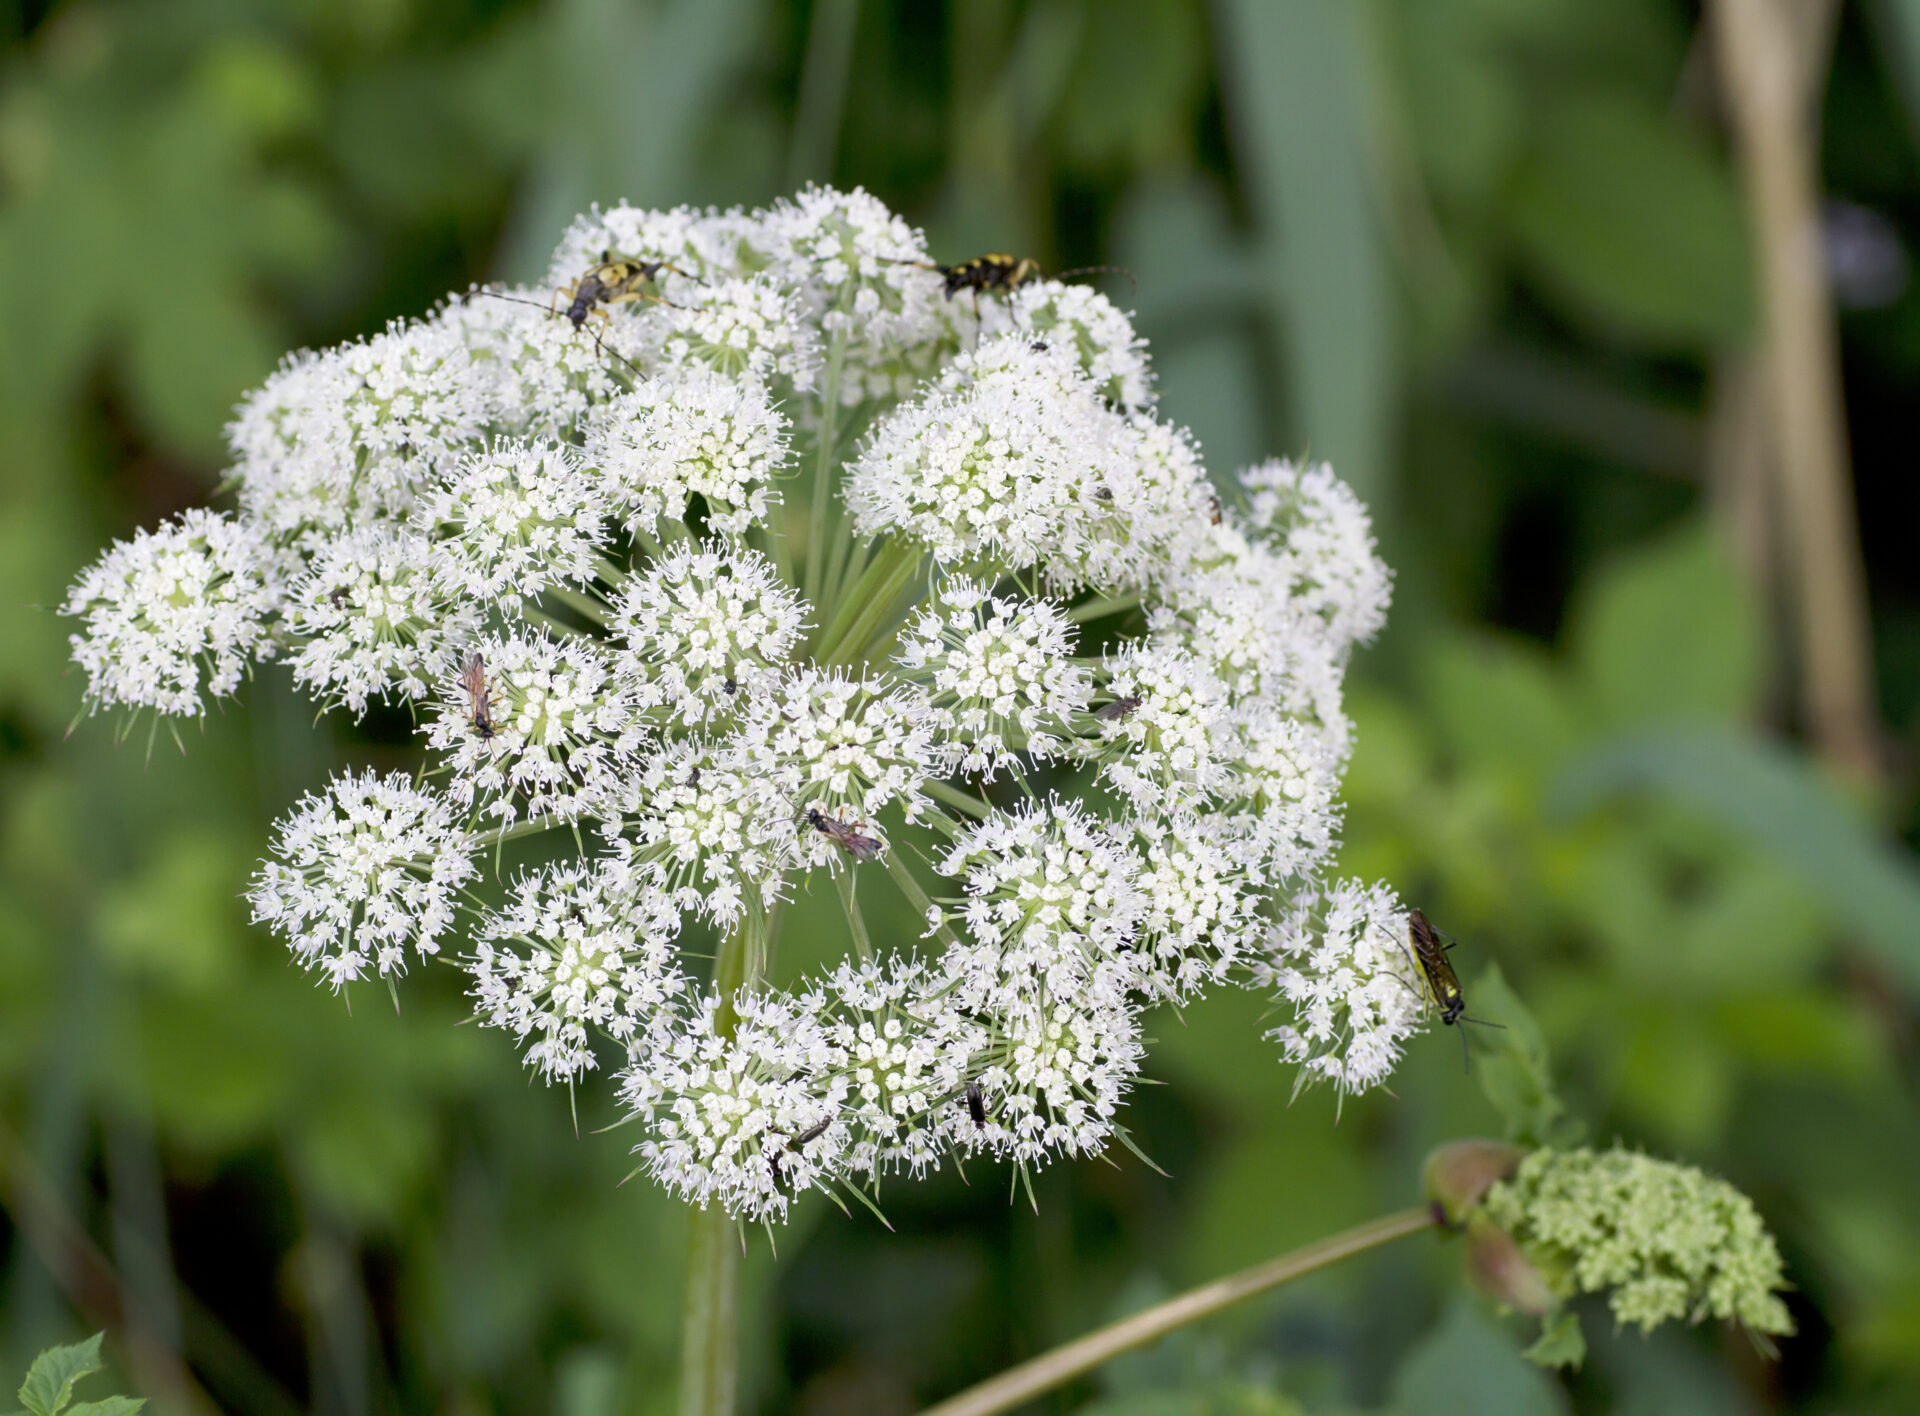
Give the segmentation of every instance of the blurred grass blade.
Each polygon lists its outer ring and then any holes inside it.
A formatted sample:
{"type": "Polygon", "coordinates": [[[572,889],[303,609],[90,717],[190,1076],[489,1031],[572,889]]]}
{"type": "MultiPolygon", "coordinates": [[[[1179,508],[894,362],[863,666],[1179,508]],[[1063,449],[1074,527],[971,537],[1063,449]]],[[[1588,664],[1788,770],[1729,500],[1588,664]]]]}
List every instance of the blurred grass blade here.
{"type": "Polygon", "coordinates": [[[1366,129],[1367,98],[1361,8],[1331,0],[1223,0],[1218,7],[1221,81],[1242,177],[1262,229],[1264,284],[1280,326],[1295,435],[1304,451],[1329,460],[1381,517],[1385,514],[1395,360],[1390,273],[1377,217],[1373,159],[1366,129]]]}
{"type": "Polygon", "coordinates": [[[1920,871],[1854,811],[1810,762],[1753,737],[1722,729],[1690,728],[1627,740],[1600,750],[1570,767],[1549,792],[1548,810],[1563,817],[1579,815],[1613,798],[1644,792],[1695,809],[1777,857],[1816,892],[1833,918],[1847,927],[1912,986],[1920,989],[1920,871]]]}
{"type": "Polygon", "coordinates": [[[788,185],[797,188],[810,181],[825,183],[832,180],[845,102],[847,84],[859,11],[859,0],[816,0],[799,87],[787,173],[788,185]]]}
{"type": "Polygon", "coordinates": [[[574,216],[594,204],[622,200],[667,206],[700,196],[694,148],[702,119],[730,92],[729,72],[756,39],[747,0],[659,0],[642,8],[606,0],[567,0],[549,11],[544,63],[560,66],[547,130],[504,241],[501,267],[514,279],[538,279],[556,236],[574,216]]]}

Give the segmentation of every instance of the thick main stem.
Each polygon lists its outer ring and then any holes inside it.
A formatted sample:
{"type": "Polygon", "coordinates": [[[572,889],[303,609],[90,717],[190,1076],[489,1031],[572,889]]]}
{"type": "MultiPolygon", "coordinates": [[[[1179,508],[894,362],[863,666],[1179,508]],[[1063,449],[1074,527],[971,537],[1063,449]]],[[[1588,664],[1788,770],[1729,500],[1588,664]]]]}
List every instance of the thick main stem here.
{"type": "Polygon", "coordinates": [[[1125,1352],[1155,1340],[1180,1327],[1348,1257],[1434,1226],[1436,1221],[1431,1207],[1423,1205],[1382,1217],[1190,1291],[1054,1349],[925,1410],[920,1416],[989,1416],[1012,1409],[1125,1352]]]}
{"type": "MultiPolygon", "coordinates": [[[[680,1397],[680,1416],[734,1416],[737,1389],[739,1288],[742,1247],[735,1219],[715,1202],[692,1213],[688,1274],[684,1305],[680,1397]]],[[[740,989],[755,982],[765,962],[766,914],[759,896],[750,893],[742,920],[723,945],[715,963],[714,985],[722,1001],[715,1022],[722,1036],[731,1035],[739,1021],[732,1002],[740,989]]]]}

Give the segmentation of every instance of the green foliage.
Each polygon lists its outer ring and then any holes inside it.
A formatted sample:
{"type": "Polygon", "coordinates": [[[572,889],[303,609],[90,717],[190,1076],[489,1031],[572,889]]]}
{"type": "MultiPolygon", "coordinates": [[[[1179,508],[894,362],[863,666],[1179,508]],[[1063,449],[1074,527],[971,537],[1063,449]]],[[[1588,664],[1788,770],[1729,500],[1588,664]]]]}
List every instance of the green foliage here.
{"type": "Polygon", "coordinates": [[[1741,336],[1753,318],[1749,276],[1751,257],[1740,200],[1733,178],[1705,141],[1679,128],[1653,104],[1605,90],[1567,94],[1539,115],[1509,197],[1514,235],[1529,262],[1575,310],[1602,325],[1667,346],[1709,347],[1741,336]]]}
{"type": "Polygon", "coordinates": [[[115,1396],[71,1404],[75,1385],[80,1380],[103,1369],[99,1353],[104,1334],[98,1333],[80,1343],[46,1349],[34,1360],[17,1395],[24,1409],[22,1416],[120,1416],[134,1416],[145,1404],[143,1399],[115,1396]]]}
{"type": "Polygon", "coordinates": [[[1475,1013],[1492,1031],[1474,1034],[1479,1039],[1476,1077],[1482,1090],[1505,1124],[1508,1139],[1526,1146],[1566,1145],[1578,1140],[1583,1127],[1566,1113],[1566,1107],[1556,1094],[1546,1043],[1535,1020],[1508,984],[1496,963],[1478,975],[1471,992],[1475,1013]]]}
{"type": "Polygon", "coordinates": [[[1549,1378],[1526,1360],[1510,1338],[1462,1298],[1449,1305],[1444,1320],[1409,1352],[1394,1373],[1391,1410],[1398,1416],[1557,1416],[1566,1409],[1565,1398],[1549,1378]]]}

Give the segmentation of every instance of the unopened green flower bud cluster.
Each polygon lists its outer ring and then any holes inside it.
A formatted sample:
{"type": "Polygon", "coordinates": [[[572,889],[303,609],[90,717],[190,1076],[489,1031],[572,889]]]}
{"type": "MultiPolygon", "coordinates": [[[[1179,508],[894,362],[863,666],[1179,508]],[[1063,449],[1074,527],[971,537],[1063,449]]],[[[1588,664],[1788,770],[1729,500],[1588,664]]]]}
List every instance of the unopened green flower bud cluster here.
{"type": "Polygon", "coordinates": [[[1689,1167],[1621,1149],[1598,1152],[1585,1148],[1563,1151],[1543,1148],[1526,1155],[1512,1175],[1489,1189],[1480,1212],[1512,1237],[1560,1300],[1611,1289],[1610,1308],[1618,1322],[1649,1330],[1666,1321],[1734,1320],[1760,1335],[1787,1335],[1794,1326],[1778,1292],[1785,1286],[1780,1252],[1750,1199],[1726,1182],[1689,1167]]]}

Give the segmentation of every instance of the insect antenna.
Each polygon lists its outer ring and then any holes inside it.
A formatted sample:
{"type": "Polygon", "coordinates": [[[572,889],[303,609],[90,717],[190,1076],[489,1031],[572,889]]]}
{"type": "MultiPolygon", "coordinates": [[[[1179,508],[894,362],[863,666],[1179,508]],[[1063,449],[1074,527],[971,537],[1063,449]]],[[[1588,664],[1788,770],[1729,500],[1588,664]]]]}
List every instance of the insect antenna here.
{"type": "MultiPolygon", "coordinates": [[[[482,295],[545,310],[551,318],[563,318],[565,313],[555,311],[550,304],[544,305],[537,301],[483,286],[475,286],[467,292],[469,296],[482,295]]],[[[601,338],[597,330],[583,325],[585,331],[603,353],[623,364],[639,379],[646,379],[646,374],[639,366],[618,351],[608,346],[601,338]]],[[[644,297],[656,300],[660,297],[644,297]]],[[[660,299],[660,303],[672,304],[660,299]]]]}
{"type": "Polygon", "coordinates": [[[1103,273],[1116,273],[1127,277],[1136,296],[1138,284],[1137,279],[1131,271],[1124,267],[1110,264],[1084,266],[1056,272],[1049,278],[1056,280],[1064,280],[1073,276],[1103,273]]]}

